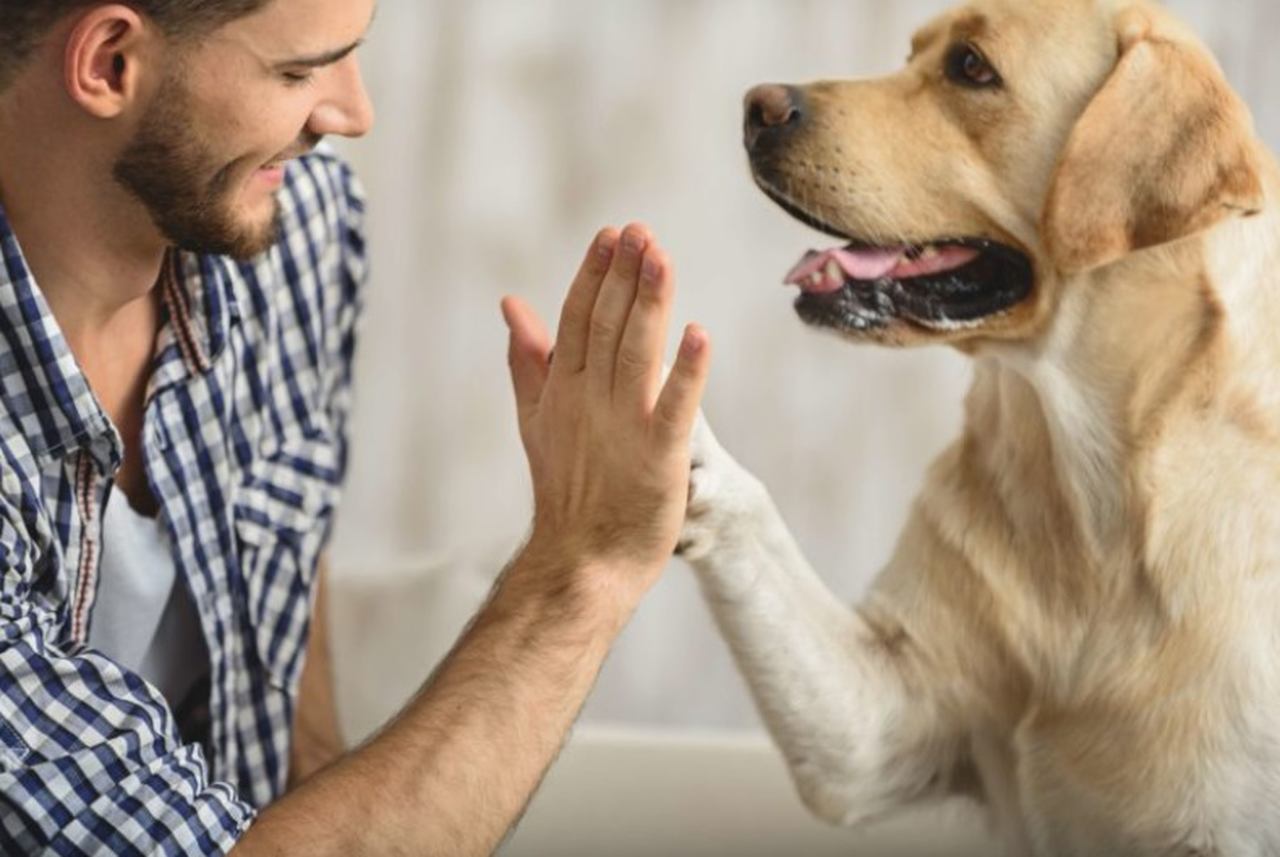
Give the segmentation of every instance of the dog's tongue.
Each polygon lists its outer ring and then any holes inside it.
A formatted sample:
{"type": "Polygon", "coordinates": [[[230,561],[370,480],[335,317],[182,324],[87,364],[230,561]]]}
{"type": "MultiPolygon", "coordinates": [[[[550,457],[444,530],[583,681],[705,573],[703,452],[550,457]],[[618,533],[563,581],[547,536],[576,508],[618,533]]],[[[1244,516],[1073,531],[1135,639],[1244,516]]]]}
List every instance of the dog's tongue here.
{"type": "Polygon", "coordinates": [[[905,246],[865,249],[848,247],[821,251],[810,251],[785,277],[785,284],[797,286],[807,293],[824,294],[837,291],[844,286],[847,279],[864,280],[877,280],[887,276],[899,279],[931,275],[959,268],[974,260],[979,254],[977,250],[959,245],[943,245],[928,248],[916,258],[909,258],[905,246]]]}
{"type": "Polygon", "coordinates": [[[804,292],[823,293],[835,291],[842,287],[846,278],[873,280],[886,276],[896,267],[906,248],[892,248],[858,249],[842,248],[820,251],[809,251],[805,256],[786,276],[785,284],[799,286],[804,292]]]}

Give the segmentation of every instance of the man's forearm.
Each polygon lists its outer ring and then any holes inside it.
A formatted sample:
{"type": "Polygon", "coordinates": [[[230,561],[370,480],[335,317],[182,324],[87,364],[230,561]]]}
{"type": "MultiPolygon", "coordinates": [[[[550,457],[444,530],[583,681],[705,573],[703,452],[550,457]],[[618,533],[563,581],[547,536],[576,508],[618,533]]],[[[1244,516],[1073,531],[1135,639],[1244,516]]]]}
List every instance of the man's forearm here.
{"type": "Polygon", "coordinates": [[[588,569],[548,568],[548,561],[525,556],[515,561],[460,642],[405,711],[367,745],[311,779],[262,814],[233,854],[246,857],[262,853],[484,855],[493,851],[524,808],[575,719],[610,647],[641,594],[628,591],[622,569],[601,569],[597,580],[625,581],[619,586],[597,585],[588,569]]]}
{"type": "Polygon", "coordinates": [[[326,556],[321,556],[317,567],[316,593],[306,657],[300,682],[291,746],[288,788],[292,790],[315,773],[340,758],[346,749],[337,715],[328,621],[329,564],[326,556]]]}

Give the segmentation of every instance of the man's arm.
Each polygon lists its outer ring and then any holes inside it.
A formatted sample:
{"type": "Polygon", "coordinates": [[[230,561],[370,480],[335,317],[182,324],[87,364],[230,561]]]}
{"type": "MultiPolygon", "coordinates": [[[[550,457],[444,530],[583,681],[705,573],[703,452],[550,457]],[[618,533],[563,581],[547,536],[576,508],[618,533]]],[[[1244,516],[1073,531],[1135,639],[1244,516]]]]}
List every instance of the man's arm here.
{"type": "Polygon", "coordinates": [[[323,554],[317,566],[316,593],[307,652],[300,682],[298,705],[293,727],[288,786],[291,790],[315,773],[340,758],[346,749],[339,725],[334,690],[334,677],[329,638],[328,603],[329,563],[323,554]]]}
{"type": "Polygon", "coordinates": [[[549,338],[528,308],[512,298],[503,303],[512,338],[510,359],[521,429],[535,489],[535,520],[529,543],[501,578],[490,599],[419,696],[375,740],[312,777],[263,813],[232,853],[237,857],[292,853],[315,855],[384,854],[482,855],[492,852],[526,805],[582,705],[611,644],[671,556],[682,523],[688,488],[689,438],[710,363],[706,336],[694,328],[687,332],[671,375],[663,384],[661,359],[672,299],[670,264],[645,229],[631,226],[621,236],[609,229],[597,238],[567,298],[552,363],[549,338]]]}

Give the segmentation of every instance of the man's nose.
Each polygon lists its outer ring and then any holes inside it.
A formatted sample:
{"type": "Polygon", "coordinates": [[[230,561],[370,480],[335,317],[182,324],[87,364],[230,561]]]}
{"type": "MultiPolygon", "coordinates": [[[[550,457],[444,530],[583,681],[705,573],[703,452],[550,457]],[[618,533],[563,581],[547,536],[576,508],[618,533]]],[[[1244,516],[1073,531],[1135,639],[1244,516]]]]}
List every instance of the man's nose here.
{"type": "Polygon", "coordinates": [[[315,107],[308,128],[319,136],[336,135],[350,137],[364,136],[372,128],[374,121],[374,109],[363,81],[359,65],[353,55],[342,61],[341,66],[335,69],[336,77],[332,94],[315,107]]]}
{"type": "Polygon", "coordinates": [[[765,84],[751,89],[745,97],[744,140],[747,149],[753,154],[777,144],[802,127],[806,118],[802,93],[796,87],[773,84],[765,84]]]}

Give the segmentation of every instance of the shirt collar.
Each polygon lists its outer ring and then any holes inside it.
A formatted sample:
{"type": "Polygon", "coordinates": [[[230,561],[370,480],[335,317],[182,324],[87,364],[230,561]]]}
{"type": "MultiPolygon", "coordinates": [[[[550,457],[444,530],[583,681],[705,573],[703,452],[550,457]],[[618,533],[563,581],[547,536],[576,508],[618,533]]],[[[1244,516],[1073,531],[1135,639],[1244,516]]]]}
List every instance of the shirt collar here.
{"type": "MultiPolygon", "coordinates": [[[[34,454],[57,458],[77,448],[88,448],[103,469],[118,467],[121,447],[113,426],[94,395],[29,268],[2,204],[0,204],[0,398],[5,414],[21,429],[34,454]]],[[[160,286],[168,317],[160,334],[148,398],[161,388],[207,373],[225,349],[230,329],[240,318],[233,285],[235,264],[227,258],[172,250],[166,256],[160,286]]]]}
{"type": "Polygon", "coordinates": [[[237,265],[227,257],[193,253],[171,249],[165,259],[159,284],[166,317],[157,346],[157,358],[147,395],[148,399],[164,388],[210,371],[225,349],[230,331],[240,320],[240,310],[236,298],[237,265]]]}

